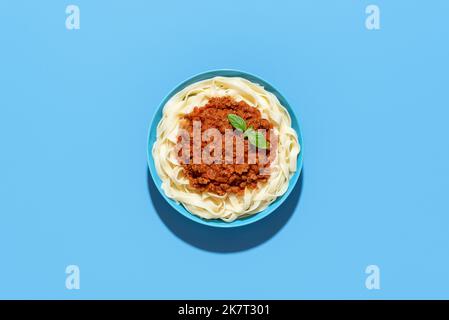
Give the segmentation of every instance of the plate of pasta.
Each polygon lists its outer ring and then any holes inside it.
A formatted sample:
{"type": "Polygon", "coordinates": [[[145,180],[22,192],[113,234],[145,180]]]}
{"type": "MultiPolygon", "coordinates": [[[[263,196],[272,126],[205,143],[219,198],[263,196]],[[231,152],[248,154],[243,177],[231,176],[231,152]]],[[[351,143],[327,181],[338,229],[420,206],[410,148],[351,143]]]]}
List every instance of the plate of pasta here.
{"type": "Polygon", "coordinates": [[[216,70],[202,73],[194,76],[181,83],[165,97],[154,114],[148,134],[147,157],[151,177],[163,197],[177,212],[194,221],[214,227],[236,227],[255,222],[271,214],[290,194],[300,175],[303,161],[302,138],[298,121],[294,111],[283,96],[269,83],[257,76],[237,70],[216,70]]]}

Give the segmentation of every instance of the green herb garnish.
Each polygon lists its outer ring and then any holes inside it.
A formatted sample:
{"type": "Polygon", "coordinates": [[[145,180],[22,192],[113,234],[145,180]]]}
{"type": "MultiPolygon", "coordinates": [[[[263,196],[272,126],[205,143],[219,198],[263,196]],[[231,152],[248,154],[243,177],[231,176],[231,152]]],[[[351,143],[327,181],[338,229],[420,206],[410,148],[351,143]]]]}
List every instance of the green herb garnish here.
{"type": "Polygon", "coordinates": [[[235,128],[243,132],[245,132],[246,128],[246,123],[244,119],[237,115],[233,114],[228,114],[228,119],[231,125],[235,128]]]}
{"type": "Polygon", "coordinates": [[[244,136],[247,137],[250,143],[258,148],[265,149],[269,148],[269,142],[265,138],[264,134],[255,130],[251,127],[247,128],[245,120],[239,116],[234,114],[228,114],[228,119],[231,125],[238,130],[242,131],[244,136]]]}

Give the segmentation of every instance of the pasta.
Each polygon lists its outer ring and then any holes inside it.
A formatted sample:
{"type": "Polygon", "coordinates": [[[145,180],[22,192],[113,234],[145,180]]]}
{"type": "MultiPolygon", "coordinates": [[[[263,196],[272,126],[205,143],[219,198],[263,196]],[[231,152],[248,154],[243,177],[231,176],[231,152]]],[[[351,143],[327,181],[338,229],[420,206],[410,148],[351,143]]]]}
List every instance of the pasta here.
{"type": "Polygon", "coordinates": [[[180,203],[191,213],[205,219],[219,219],[228,222],[261,212],[287,190],[290,178],[297,169],[297,159],[300,149],[297,134],[291,126],[291,119],[289,113],[280,103],[275,95],[265,90],[262,86],[238,77],[216,77],[197,82],[188,86],[170,98],[163,108],[163,115],[157,127],[157,138],[152,148],[152,154],[157,172],[162,181],[162,189],[168,197],[180,203]],[[195,107],[205,105],[211,98],[229,96],[238,101],[243,101],[249,105],[258,109],[263,117],[272,123],[274,131],[279,138],[275,156],[270,165],[271,174],[267,181],[258,183],[256,188],[246,188],[242,196],[232,193],[221,195],[211,192],[199,192],[189,185],[189,181],[184,174],[184,170],[178,159],[175,149],[182,117],[191,112],[195,107]]]}

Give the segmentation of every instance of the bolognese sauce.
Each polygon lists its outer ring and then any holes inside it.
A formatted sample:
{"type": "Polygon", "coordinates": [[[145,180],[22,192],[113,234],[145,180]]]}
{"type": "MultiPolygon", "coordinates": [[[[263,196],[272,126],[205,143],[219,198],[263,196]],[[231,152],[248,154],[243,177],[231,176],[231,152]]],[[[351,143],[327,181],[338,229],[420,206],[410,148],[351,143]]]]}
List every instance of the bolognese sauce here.
{"type": "MultiPolygon", "coordinates": [[[[252,127],[256,130],[263,129],[265,138],[270,144],[270,130],[274,127],[267,119],[263,119],[259,110],[242,101],[237,101],[230,96],[210,98],[206,105],[194,108],[192,112],[183,117],[181,128],[190,133],[190,159],[180,161],[190,186],[202,192],[211,192],[220,195],[231,193],[242,195],[246,188],[255,188],[259,182],[266,182],[270,176],[269,169],[272,158],[270,154],[270,148],[267,149],[263,161],[254,144],[249,143],[248,139],[243,139],[244,153],[242,162],[235,161],[238,156],[242,156],[236,153],[237,147],[233,145],[232,163],[225,162],[206,164],[201,163],[197,164],[193,162],[193,121],[201,121],[201,134],[212,128],[218,129],[224,138],[226,131],[234,129],[228,119],[228,114],[234,114],[245,120],[247,127],[252,127]],[[253,162],[247,160],[251,153],[255,154],[253,162]]],[[[225,139],[222,139],[222,160],[226,157],[225,139]]],[[[201,140],[201,153],[209,142],[201,140]]],[[[244,135],[241,131],[235,130],[234,135],[244,135]]],[[[272,153],[276,146],[273,145],[272,153]]],[[[181,140],[180,135],[177,142],[181,140]]]]}

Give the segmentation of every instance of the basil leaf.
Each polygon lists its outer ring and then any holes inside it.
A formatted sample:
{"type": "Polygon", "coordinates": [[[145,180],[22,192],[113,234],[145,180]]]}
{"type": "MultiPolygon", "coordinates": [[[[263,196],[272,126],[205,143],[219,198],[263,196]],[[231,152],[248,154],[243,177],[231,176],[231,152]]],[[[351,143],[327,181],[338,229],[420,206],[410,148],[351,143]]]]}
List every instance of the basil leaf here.
{"type": "Polygon", "coordinates": [[[266,149],[270,146],[269,145],[268,141],[266,141],[264,134],[260,132],[256,131],[252,129],[248,129],[244,134],[247,138],[248,136],[248,141],[253,145],[257,147],[257,148],[266,149]]]}
{"type": "Polygon", "coordinates": [[[254,130],[253,126],[249,126],[251,127],[247,128],[243,135],[244,137],[248,137],[250,134],[254,134],[254,130]]]}
{"type": "Polygon", "coordinates": [[[263,133],[254,130],[253,126],[247,128],[245,120],[239,116],[234,114],[228,114],[228,119],[231,125],[235,128],[243,132],[244,137],[247,137],[250,143],[258,148],[265,149],[269,148],[269,143],[267,142],[263,133]]]}
{"type": "Polygon", "coordinates": [[[231,125],[235,128],[243,132],[246,130],[246,123],[244,119],[237,115],[233,114],[228,114],[228,119],[231,125]]]}

